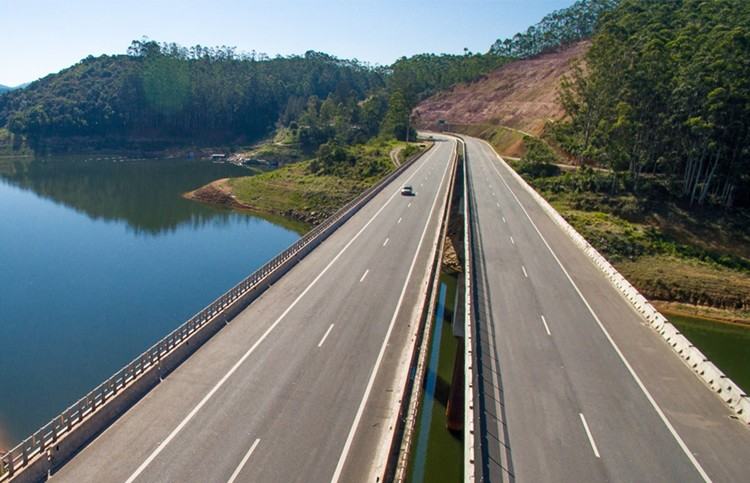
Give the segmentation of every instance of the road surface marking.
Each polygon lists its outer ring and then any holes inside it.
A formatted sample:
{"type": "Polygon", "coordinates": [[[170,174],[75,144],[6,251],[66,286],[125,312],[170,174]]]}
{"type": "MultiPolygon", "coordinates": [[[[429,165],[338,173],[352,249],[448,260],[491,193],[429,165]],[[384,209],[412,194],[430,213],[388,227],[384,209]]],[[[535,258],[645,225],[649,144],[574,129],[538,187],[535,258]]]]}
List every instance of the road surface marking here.
{"type": "Polygon", "coordinates": [[[551,333],[549,327],[545,318],[544,315],[541,315],[541,319],[544,325],[547,334],[551,336],[551,333]]]}
{"type": "MultiPolygon", "coordinates": [[[[657,414],[675,439],[698,473],[705,482],[710,482],[711,480],[686,444],[669,421],[663,411],[641,380],[603,324],[571,276],[532,219],[527,211],[506,181],[495,164],[489,161],[504,185],[511,194],[524,213],[526,217],[567,278],[582,301],[627,369],[657,414]]],[[[502,161],[501,157],[495,152],[498,159],[502,161]]]]}
{"type": "Polygon", "coordinates": [[[355,435],[375,380],[399,312],[403,303],[407,288],[416,264],[417,259],[419,255],[438,201],[440,197],[440,187],[445,181],[450,163],[448,163],[445,169],[437,190],[430,212],[426,220],[415,254],[413,258],[403,287],[388,328],[385,337],[383,341],[360,404],[351,427],[337,465],[334,473],[331,479],[331,483],[338,483],[355,435]]]}
{"type": "Polygon", "coordinates": [[[506,221],[505,217],[502,217],[503,224],[504,223],[506,223],[506,221]]]}
{"type": "Polygon", "coordinates": [[[383,247],[387,246],[387,245],[389,242],[389,238],[386,238],[383,244],[383,247]]]}
{"type": "MultiPolygon", "coordinates": [[[[284,311],[263,333],[259,338],[187,415],[178,425],[158,446],[128,478],[125,483],[132,483],[150,464],[191,420],[200,410],[226,382],[280,323],[286,316],[324,275],[343,254],[361,235],[400,192],[398,187],[385,202],[367,222],[349,241],[284,311]]],[[[425,165],[427,160],[435,151],[425,156],[425,161],[407,178],[406,182],[410,181],[425,165]]]]}
{"type": "Polygon", "coordinates": [[[525,277],[528,278],[528,274],[525,268],[526,267],[522,265],[522,270],[525,277]]]}
{"type": "Polygon", "coordinates": [[[510,236],[510,239],[511,243],[515,245],[515,244],[514,240],[512,236],[510,236]]]}
{"type": "Polygon", "coordinates": [[[498,208],[500,207],[500,203],[498,202],[496,203],[498,208]]]}
{"type": "Polygon", "coordinates": [[[402,218],[400,217],[397,222],[397,224],[400,224],[402,220],[402,218]]]}
{"type": "Polygon", "coordinates": [[[322,347],[323,344],[331,331],[334,327],[334,324],[332,323],[327,330],[320,341],[318,345],[318,348],[322,347]]]}
{"type": "Polygon", "coordinates": [[[585,418],[583,414],[579,412],[579,415],[592,448],[596,458],[601,458],[599,453],[597,447],[590,430],[588,426],[585,418]]]}
{"type": "Polygon", "coordinates": [[[256,448],[260,441],[260,439],[256,439],[255,441],[241,461],[240,463],[231,476],[227,482],[228,483],[233,483],[248,460],[256,448]]]}
{"type": "Polygon", "coordinates": [[[360,283],[364,281],[364,280],[368,274],[369,273],[369,269],[367,269],[362,276],[359,281],[360,283]]]}
{"type": "Polygon", "coordinates": [[[407,207],[411,207],[412,203],[410,202],[407,207]]]}

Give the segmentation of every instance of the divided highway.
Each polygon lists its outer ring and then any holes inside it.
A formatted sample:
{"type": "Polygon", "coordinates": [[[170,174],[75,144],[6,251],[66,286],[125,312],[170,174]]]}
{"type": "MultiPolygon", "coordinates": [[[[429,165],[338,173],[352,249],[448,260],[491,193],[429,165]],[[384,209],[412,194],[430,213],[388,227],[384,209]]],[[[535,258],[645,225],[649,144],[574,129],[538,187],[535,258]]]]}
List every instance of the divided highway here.
{"type": "Polygon", "coordinates": [[[52,477],[52,481],[91,482],[211,481],[216,482],[264,481],[302,482],[361,481],[374,471],[373,462],[387,450],[382,444],[390,418],[397,406],[397,377],[416,317],[416,307],[423,292],[431,251],[439,233],[440,208],[447,193],[450,163],[456,140],[441,137],[430,150],[302,261],[52,477]],[[412,183],[417,196],[401,196],[400,185],[412,183]]]}
{"type": "Polygon", "coordinates": [[[556,482],[561,481],[747,481],[750,474],[750,430],[731,417],[732,412],[692,373],[521,186],[487,143],[466,137],[474,218],[473,225],[477,299],[478,389],[478,444],[482,452],[476,459],[482,481],[556,482]]]}

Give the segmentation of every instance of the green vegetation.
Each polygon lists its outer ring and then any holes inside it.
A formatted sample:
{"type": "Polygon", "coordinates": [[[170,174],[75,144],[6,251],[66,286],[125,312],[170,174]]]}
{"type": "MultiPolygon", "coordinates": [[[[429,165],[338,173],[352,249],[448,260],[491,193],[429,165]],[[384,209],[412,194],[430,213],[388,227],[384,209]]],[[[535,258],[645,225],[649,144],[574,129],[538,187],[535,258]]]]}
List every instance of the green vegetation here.
{"type": "Polygon", "coordinates": [[[238,53],[231,47],[206,48],[198,45],[190,48],[145,39],[132,42],[127,55],[88,57],[72,67],[0,96],[0,124],[38,151],[97,149],[140,149],[159,150],[169,146],[239,144],[266,136],[278,128],[285,128],[305,152],[314,153],[321,145],[333,139],[340,144],[362,144],[377,135],[404,140],[415,137],[409,113],[418,100],[453,83],[474,79],[505,61],[495,54],[423,55],[401,59],[389,68],[373,67],[311,51],[299,56],[269,58],[265,54],[238,53]]]}
{"type": "Polygon", "coordinates": [[[570,120],[552,129],[559,144],[579,162],[599,164],[627,178],[634,194],[650,190],[654,182],[658,182],[668,196],[679,198],[692,205],[718,205],[726,208],[750,206],[750,39],[750,3],[744,0],[688,0],[664,2],[625,0],[603,18],[585,62],[564,84],[561,98],[570,120]]]}
{"type": "Polygon", "coordinates": [[[390,68],[389,75],[386,80],[388,88],[391,92],[400,92],[410,111],[421,100],[428,97],[437,92],[458,83],[472,81],[508,62],[509,58],[491,52],[483,54],[466,51],[464,55],[434,54],[423,54],[398,59],[390,68]]]}
{"type": "Polygon", "coordinates": [[[689,210],[665,196],[665,188],[658,179],[644,179],[637,195],[628,186],[629,178],[613,172],[583,167],[571,171],[557,172],[555,164],[543,169],[543,163],[522,160],[512,164],[578,231],[604,255],[648,298],[715,307],[732,311],[737,317],[745,318],[750,310],[750,220],[745,212],[730,213],[715,209],[689,210]]]}
{"type": "Polygon", "coordinates": [[[512,58],[526,58],[571,44],[577,41],[591,37],[595,30],[601,16],[615,7],[621,0],[579,0],[569,7],[553,12],[547,15],[538,23],[530,27],[523,33],[517,33],[514,37],[502,40],[498,39],[491,47],[490,53],[500,56],[512,58]]]}
{"type": "Polygon", "coordinates": [[[246,207],[256,211],[280,215],[302,220],[309,223],[316,223],[328,216],[367,188],[375,183],[394,168],[389,155],[391,149],[407,144],[391,140],[376,139],[368,143],[349,146],[344,146],[331,142],[322,145],[315,159],[287,165],[277,170],[253,176],[231,179],[228,183],[237,202],[246,207]]]}
{"type": "Polygon", "coordinates": [[[335,102],[350,102],[364,99],[366,93],[384,85],[381,72],[353,61],[347,61],[311,51],[302,56],[268,58],[263,54],[238,54],[230,47],[208,48],[197,46],[188,48],[146,40],[133,42],[126,55],[89,57],[69,68],[35,82],[24,89],[0,95],[0,126],[6,125],[12,133],[25,136],[36,149],[87,140],[91,145],[126,146],[138,143],[143,144],[227,143],[260,137],[272,131],[276,121],[296,118],[311,97],[330,98],[335,102]]]}
{"type": "Polygon", "coordinates": [[[731,379],[746,391],[750,390],[750,366],[747,362],[750,358],[750,329],[734,325],[721,323],[705,319],[675,315],[667,313],[669,320],[694,344],[731,379]]]}
{"type": "Polygon", "coordinates": [[[22,138],[13,134],[5,128],[0,128],[0,156],[14,156],[25,155],[31,153],[25,145],[22,138]]]}

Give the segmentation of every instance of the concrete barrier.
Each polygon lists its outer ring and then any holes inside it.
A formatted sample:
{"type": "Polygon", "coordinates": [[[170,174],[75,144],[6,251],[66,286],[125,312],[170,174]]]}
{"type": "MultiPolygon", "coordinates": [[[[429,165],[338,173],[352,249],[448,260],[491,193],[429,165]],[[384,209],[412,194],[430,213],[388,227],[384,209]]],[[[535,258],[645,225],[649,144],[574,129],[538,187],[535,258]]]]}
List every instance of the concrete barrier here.
{"type": "Polygon", "coordinates": [[[700,350],[693,346],[694,347],[689,348],[685,354],[682,355],[684,359],[693,370],[697,372],[700,365],[708,360],[700,350]]]}
{"type": "Polygon", "coordinates": [[[750,424],[750,397],[746,396],[742,396],[738,402],[735,406],[735,410],[738,416],[738,418],[746,424],[750,424]]]}
{"type": "MultiPolygon", "coordinates": [[[[707,383],[735,412],[743,422],[750,425],[750,409],[747,405],[747,397],[741,398],[737,404],[731,404],[723,395],[727,387],[737,387],[735,383],[730,380],[713,364],[704,357],[697,349],[692,350],[689,341],[672,326],[665,317],[661,314],[592,246],[539,194],[497,154],[498,161],[504,164],[512,175],[528,194],[533,198],[558,227],[564,231],[578,248],[583,252],[632,306],[639,313],[649,322],[653,329],[660,333],[677,355],[707,383]],[[700,362],[695,362],[699,359],[704,359],[700,362]]],[[[493,150],[492,146],[485,142],[493,150]]]]}
{"type": "Polygon", "coordinates": [[[746,395],[744,391],[728,377],[724,376],[721,380],[721,387],[722,385],[721,394],[723,400],[734,410],[741,400],[746,395]]]}
{"type": "Polygon", "coordinates": [[[724,375],[713,363],[708,360],[699,365],[698,373],[700,376],[712,389],[718,393],[720,393],[722,386],[722,379],[724,375]]]}
{"type": "Polygon", "coordinates": [[[682,354],[692,347],[693,347],[689,340],[682,334],[678,334],[671,340],[670,344],[676,352],[684,358],[688,354],[682,354]]]}

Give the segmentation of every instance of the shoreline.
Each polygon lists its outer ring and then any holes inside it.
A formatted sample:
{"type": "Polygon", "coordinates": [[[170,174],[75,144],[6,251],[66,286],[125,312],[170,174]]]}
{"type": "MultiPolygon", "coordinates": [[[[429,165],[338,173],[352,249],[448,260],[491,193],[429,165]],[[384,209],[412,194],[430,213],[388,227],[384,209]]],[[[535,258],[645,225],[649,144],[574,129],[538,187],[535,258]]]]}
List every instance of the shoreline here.
{"type": "Polygon", "coordinates": [[[235,210],[272,218],[279,218],[285,223],[297,224],[296,230],[302,233],[313,227],[328,216],[327,214],[321,218],[322,212],[307,212],[295,210],[281,211],[264,210],[254,206],[239,201],[234,194],[229,182],[231,178],[220,178],[194,190],[181,194],[183,198],[215,207],[235,210]]]}
{"type": "Polygon", "coordinates": [[[700,319],[714,323],[726,325],[750,330],[750,318],[741,315],[733,312],[708,306],[692,305],[674,301],[652,300],[651,303],[659,312],[668,317],[670,315],[700,319]]]}

